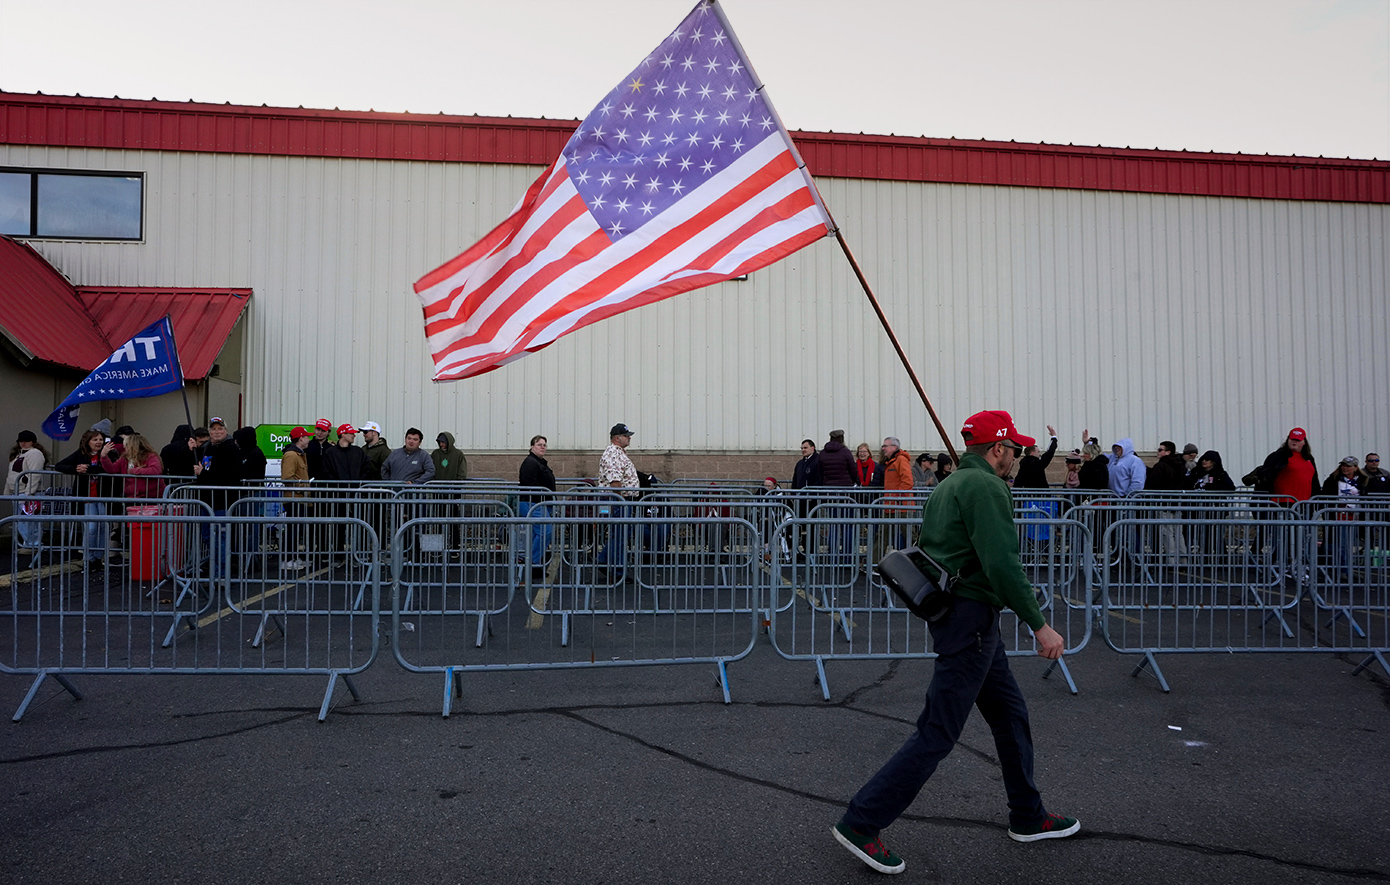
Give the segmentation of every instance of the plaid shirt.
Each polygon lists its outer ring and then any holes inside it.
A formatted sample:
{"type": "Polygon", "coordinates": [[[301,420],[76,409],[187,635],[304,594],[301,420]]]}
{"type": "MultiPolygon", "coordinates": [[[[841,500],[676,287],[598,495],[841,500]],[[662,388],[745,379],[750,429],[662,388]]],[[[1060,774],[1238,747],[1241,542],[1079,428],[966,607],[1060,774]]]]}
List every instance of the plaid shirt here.
{"type": "Polygon", "coordinates": [[[602,486],[611,486],[615,481],[625,488],[635,489],[640,487],[639,479],[634,465],[622,447],[611,443],[600,456],[599,473],[602,486]]]}

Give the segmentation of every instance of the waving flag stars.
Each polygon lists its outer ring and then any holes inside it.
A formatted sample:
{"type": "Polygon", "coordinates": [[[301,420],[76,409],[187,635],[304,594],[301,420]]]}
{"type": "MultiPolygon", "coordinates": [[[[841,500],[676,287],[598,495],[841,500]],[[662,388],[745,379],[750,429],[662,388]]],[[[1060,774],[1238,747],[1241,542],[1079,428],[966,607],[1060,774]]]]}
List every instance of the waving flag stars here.
{"type": "Polygon", "coordinates": [[[715,1],[702,0],[680,25],[600,102],[581,124],[554,163],[533,183],[511,216],[463,253],[415,283],[438,381],[479,375],[543,347],[570,332],[613,315],[764,267],[834,231],[800,158],[715,1]]]}

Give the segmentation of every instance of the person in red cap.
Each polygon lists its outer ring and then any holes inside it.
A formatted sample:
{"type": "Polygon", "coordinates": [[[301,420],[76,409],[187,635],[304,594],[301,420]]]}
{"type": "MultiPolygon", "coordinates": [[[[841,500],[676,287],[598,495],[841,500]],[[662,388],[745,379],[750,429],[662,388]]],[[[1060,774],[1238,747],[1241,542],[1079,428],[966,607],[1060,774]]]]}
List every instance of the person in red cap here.
{"type": "Polygon", "coordinates": [[[1320,492],[1317,470],[1306,432],[1302,427],[1294,427],[1288,434],[1283,444],[1268,456],[1262,465],[1242,478],[1242,482],[1253,486],[1255,491],[1279,495],[1289,500],[1306,500],[1320,492]]]}
{"type": "Polygon", "coordinates": [[[1078,820],[1046,811],[1033,778],[1033,751],[1028,712],[1021,692],[1010,670],[999,626],[1001,608],[1008,607],[1033,630],[1039,656],[1056,661],[1065,651],[1065,639],[1047,624],[1020,561],[1011,494],[1005,480],[1021,450],[1036,441],[1019,433],[1007,411],[983,411],[968,418],[961,431],[967,448],[958,469],[940,483],[925,503],[918,547],[958,578],[952,585],[953,606],[945,616],[929,626],[937,659],[916,729],[894,756],[858,791],[832,832],[837,842],[878,872],[897,873],[906,868],[903,860],[884,846],[879,833],[907,809],[938,765],[953,750],[973,706],[978,707],[993,733],[1009,806],[1009,837],[1022,843],[1069,836],[1080,830],[1078,820]]]}
{"type": "Polygon", "coordinates": [[[332,428],[331,422],[325,418],[320,418],[315,422],[313,438],[309,442],[305,452],[310,479],[319,479],[322,475],[322,454],[331,446],[329,435],[332,428]]]}
{"type": "MultiPolygon", "coordinates": [[[[357,429],[349,423],[343,423],[337,427],[337,442],[323,451],[320,481],[333,484],[331,494],[340,499],[337,503],[328,503],[329,514],[340,519],[348,515],[347,504],[341,500],[343,496],[355,494],[353,490],[369,477],[369,464],[365,450],[355,445],[357,429]]],[[[329,527],[331,551],[335,553],[335,564],[341,564],[346,561],[345,533],[342,522],[336,522],[329,527]]]]}

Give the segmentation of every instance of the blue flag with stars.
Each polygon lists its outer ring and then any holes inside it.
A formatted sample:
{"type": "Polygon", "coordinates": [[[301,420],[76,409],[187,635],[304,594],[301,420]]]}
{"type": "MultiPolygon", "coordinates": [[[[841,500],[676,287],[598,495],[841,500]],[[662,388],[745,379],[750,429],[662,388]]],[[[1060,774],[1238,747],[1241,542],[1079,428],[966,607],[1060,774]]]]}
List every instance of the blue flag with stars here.
{"type": "Polygon", "coordinates": [[[69,440],[75,429],[81,403],[151,397],[179,390],[184,382],[168,315],[134,335],[89,374],[43,423],[42,428],[46,435],[57,440],[69,440]]]}

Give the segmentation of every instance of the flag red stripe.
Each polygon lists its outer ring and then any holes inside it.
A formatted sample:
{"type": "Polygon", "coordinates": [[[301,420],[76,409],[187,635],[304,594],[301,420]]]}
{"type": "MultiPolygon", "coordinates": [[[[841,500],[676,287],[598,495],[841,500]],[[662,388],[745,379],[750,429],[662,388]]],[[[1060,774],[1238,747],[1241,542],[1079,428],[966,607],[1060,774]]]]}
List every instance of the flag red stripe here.
{"type": "Polygon", "coordinates": [[[613,292],[641,272],[649,268],[747,202],[797,167],[789,151],[783,151],[750,176],[693,216],[662,235],[646,247],[603,273],[547,309],[541,318],[548,324],[566,314],[575,312],[613,292]]]}
{"type": "Polygon", "coordinates": [[[518,252],[511,257],[485,282],[466,297],[456,315],[447,321],[454,323],[467,322],[493,292],[508,281],[514,273],[525,268],[539,255],[545,252],[554,240],[576,218],[587,213],[587,208],[579,195],[575,194],[561,206],[531,234],[518,252]]]}
{"type": "MultiPolygon", "coordinates": [[[[518,218],[529,214],[542,187],[546,185],[555,168],[554,162],[530,186],[518,209],[481,239],[462,253],[419,279],[413,288],[418,293],[438,284],[493,250],[508,235],[514,236],[516,230],[521,227],[521,223],[514,223],[518,218]]],[[[556,176],[551,181],[560,177],[556,176]]]]}
{"type": "MultiPolygon", "coordinates": [[[[477,304],[519,266],[518,261],[528,260],[545,247],[574,218],[586,211],[581,199],[576,196],[565,203],[529,238],[522,252],[498,269],[480,289],[469,295],[455,315],[459,322],[466,321],[477,304]],[[563,224],[555,225],[556,216],[563,218],[563,224]],[[483,290],[481,298],[473,297],[483,290]]],[[[511,225],[504,237],[487,250],[475,256],[473,261],[479,261],[504,248],[527,224],[534,212],[534,206],[515,214],[503,225],[511,225]]],[[[467,284],[467,278],[461,284],[425,308],[425,317],[427,324],[432,318],[449,314],[458,295],[467,284]]],[[[536,205],[542,205],[565,176],[557,175],[547,186],[536,205]]]]}
{"type": "MultiPolygon", "coordinates": [[[[439,363],[461,349],[491,340],[502,326],[532,297],[564,273],[588,260],[611,245],[608,237],[602,230],[595,230],[591,235],[576,245],[565,255],[549,263],[533,275],[484,320],[477,331],[446,346],[435,353],[435,362],[439,363]]],[[[434,328],[427,327],[427,336],[451,327],[454,323],[433,323],[434,328]]],[[[534,321],[526,326],[529,330],[534,321]]]]}
{"type": "MultiPolygon", "coordinates": [[[[598,309],[586,315],[569,332],[603,320],[619,313],[672,297],[679,294],[761,269],[824,237],[824,233],[819,228],[812,228],[780,243],[750,258],[731,271],[703,274],[671,282],[645,291],[623,302],[598,309]]],[[[488,373],[501,367],[506,360],[524,352],[534,353],[550,345],[553,341],[531,348],[524,347],[521,342],[505,351],[485,356],[452,370],[439,374],[437,380],[456,380],[488,373]]]]}
{"type": "MultiPolygon", "coordinates": [[[[758,170],[691,218],[664,234],[650,245],[550,307],[526,326],[526,332],[514,345],[525,346],[556,319],[579,309],[610,294],[633,277],[721,220],[726,215],[748,202],[755,194],[749,191],[762,191],[795,169],[795,163],[789,152],[783,151],[771,159],[758,170]]],[[[462,348],[491,341],[497,330],[511,315],[499,309],[491,315],[476,332],[447,345],[435,354],[436,364],[444,361],[462,348]]],[[[546,266],[548,283],[602,249],[597,249],[590,254],[570,260],[576,251],[546,266]]],[[[443,328],[427,328],[427,334],[435,334],[443,328]]],[[[606,246],[608,237],[600,232],[606,246]]]]}

